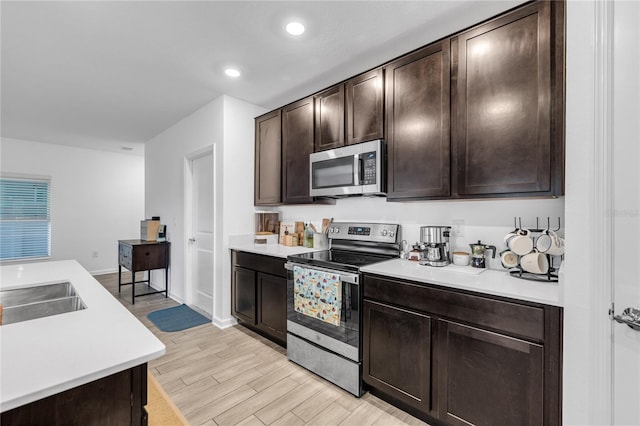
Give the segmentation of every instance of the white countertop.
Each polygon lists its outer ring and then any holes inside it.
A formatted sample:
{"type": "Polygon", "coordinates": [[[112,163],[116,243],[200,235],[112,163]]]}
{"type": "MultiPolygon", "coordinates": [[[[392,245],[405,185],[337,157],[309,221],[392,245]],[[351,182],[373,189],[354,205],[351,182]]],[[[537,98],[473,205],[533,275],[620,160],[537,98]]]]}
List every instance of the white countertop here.
{"type": "Polygon", "coordinates": [[[369,273],[437,285],[450,288],[466,290],[475,292],[562,307],[559,283],[530,281],[510,276],[507,271],[490,270],[486,269],[479,273],[477,269],[470,266],[463,267],[452,265],[442,268],[419,265],[418,262],[399,259],[394,259],[361,268],[361,272],[369,273]]]}
{"type": "Polygon", "coordinates": [[[248,252],[265,255],[284,258],[291,255],[309,252],[317,251],[320,249],[307,248],[300,246],[295,246],[293,247],[281,245],[276,243],[264,244],[255,244],[253,241],[254,235],[239,235],[237,236],[230,236],[229,241],[229,249],[248,252]]]}
{"type": "Polygon", "coordinates": [[[52,282],[70,281],[87,307],[83,310],[27,321],[0,326],[0,413],[147,362],[164,354],[166,347],[75,260],[0,266],[0,289],[4,290],[52,282]]]}

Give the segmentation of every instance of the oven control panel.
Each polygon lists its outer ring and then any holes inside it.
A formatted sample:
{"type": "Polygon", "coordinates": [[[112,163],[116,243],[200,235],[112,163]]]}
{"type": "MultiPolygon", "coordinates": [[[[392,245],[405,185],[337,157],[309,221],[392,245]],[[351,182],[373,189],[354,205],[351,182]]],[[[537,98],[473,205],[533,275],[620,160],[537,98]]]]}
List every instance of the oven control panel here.
{"type": "Polygon", "coordinates": [[[328,237],[332,239],[358,240],[363,241],[370,241],[392,243],[399,241],[399,234],[400,227],[398,224],[364,223],[340,222],[332,222],[329,228],[328,237]]]}
{"type": "Polygon", "coordinates": [[[351,235],[358,235],[367,236],[371,235],[371,227],[358,226],[348,227],[348,234],[351,235]]]}

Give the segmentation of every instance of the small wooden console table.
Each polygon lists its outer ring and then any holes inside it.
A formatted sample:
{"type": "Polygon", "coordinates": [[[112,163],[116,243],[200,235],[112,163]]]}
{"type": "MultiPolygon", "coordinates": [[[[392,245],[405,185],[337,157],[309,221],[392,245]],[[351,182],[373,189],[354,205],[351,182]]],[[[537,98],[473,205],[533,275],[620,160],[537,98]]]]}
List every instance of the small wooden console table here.
{"type": "Polygon", "coordinates": [[[132,285],[132,304],[135,304],[135,298],[152,294],[163,293],[168,297],[169,277],[168,273],[170,260],[170,242],[162,242],[138,240],[119,240],[119,253],[118,286],[119,293],[123,285],[132,285]],[[148,287],[151,287],[151,270],[157,269],[165,269],[165,290],[149,291],[136,295],[135,284],[140,283],[147,283],[148,287]],[[128,283],[122,283],[122,266],[132,272],[132,281],[128,283]],[[135,276],[138,271],[147,271],[147,280],[136,281],[135,276]]]}

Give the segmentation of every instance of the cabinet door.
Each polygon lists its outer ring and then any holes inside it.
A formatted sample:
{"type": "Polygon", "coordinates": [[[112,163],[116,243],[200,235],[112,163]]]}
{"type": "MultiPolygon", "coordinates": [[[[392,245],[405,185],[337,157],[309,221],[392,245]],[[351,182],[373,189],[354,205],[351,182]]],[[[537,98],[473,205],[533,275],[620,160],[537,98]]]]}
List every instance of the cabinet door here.
{"type": "Polygon", "coordinates": [[[363,310],[364,335],[363,340],[363,378],[367,384],[396,399],[427,414],[432,410],[430,391],[431,387],[431,319],[427,316],[364,299],[363,310]]]}
{"type": "Polygon", "coordinates": [[[315,109],[315,143],[314,150],[315,152],[337,147],[343,146],[345,142],[344,111],[344,104],[345,100],[344,91],[344,85],[340,84],[324,91],[314,97],[315,109]]]}
{"type": "Polygon", "coordinates": [[[402,58],[385,67],[386,81],[386,116],[388,155],[388,199],[411,199],[448,196],[450,192],[450,43],[446,40],[426,47],[419,51],[402,58]]]}
{"type": "Polygon", "coordinates": [[[366,141],[383,138],[384,137],[383,114],[384,72],[381,68],[361,75],[349,80],[346,84],[347,134],[346,144],[353,144],[366,141]]]}
{"type": "Polygon", "coordinates": [[[281,110],[276,110],[255,119],[255,138],[254,205],[271,205],[281,203],[281,110]]]}
{"type": "Polygon", "coordinates": [[[233,271],[232,300],[232,314],[238,318],[252,325],[256,325],[256,272],[251,270],[238,267],[234,267],[233,271]]]}
{"type": "Polygon", "coordinates": [[[439,418],[449,424],[456,425],[543,425],[543,385],[544,367],[542,346],[506,336],[451,322],[438,320],[438,371],[439,418]]]}
{"type": "Polygon", "coordinates": [[[257,312],[257,326],[277,339],[284,344],[286,341],[287,291],[287,279],[263,273],[257,273],[257,280],[258,307],[257,312]]]}
{"type": "Polygon", "coordinates": [[[314,123],[313,98],[310,97],[282,108],[282,123],[283,129],[282,141],[283,145],[282,196],[284,203],[310,203],[314,200],[309,195],[309,155],[313,152],[314,142],[314,123]]]}
{"type": "Polygon", "coordinates": [[[460,195],[473,195],[519,193],[549,193],[551,189],[551,150],[550,105],[551,98],[550,7],[549,2],[536,2],[531,5],[462,34],[452,44],[453,55],[457,58],[457,70],[453,72],[456,97],[457,122],[454,128],[453,139],[456,151],[457,191],[460,195]]]}

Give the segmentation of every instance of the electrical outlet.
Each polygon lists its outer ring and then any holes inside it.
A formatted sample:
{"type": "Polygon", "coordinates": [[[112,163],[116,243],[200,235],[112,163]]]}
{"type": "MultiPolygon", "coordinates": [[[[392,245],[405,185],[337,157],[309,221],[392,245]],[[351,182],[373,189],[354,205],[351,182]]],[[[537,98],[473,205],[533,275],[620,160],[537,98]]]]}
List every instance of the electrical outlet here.
{"type": "Polygon", "coordinates": [[[465,223],[464,219],[457,219],[452,221],[452,232],[454,236],[459,237],[463,237],[465,234],[465,223]]]}
{"type": "Polygon", "coordinates": [[[93,251],[92,253],[92,257],[94,258],[98,258],[99,256],[99,255],[98,251],[93,251]]]}

